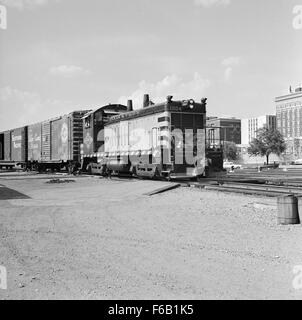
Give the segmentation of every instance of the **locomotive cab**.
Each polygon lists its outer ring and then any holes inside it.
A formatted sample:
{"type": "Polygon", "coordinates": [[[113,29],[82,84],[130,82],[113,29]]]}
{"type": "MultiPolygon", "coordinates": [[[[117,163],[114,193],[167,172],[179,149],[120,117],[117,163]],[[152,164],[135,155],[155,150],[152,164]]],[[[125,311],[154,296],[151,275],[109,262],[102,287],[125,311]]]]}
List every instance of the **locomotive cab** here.
{"type": "Polygon", "coordinates": [[[123,105],[117,104],[109,104],[85,114],[83,118],[83,143],[81,146],[81,167],[82,171],[86,171],[93,172],[93,170],[99,171],[100,167],[97,165],[100,155],[104,150],[104,125],[109,121],[110,117],[114,116],[127,111],[127,107],[123,105]]]}

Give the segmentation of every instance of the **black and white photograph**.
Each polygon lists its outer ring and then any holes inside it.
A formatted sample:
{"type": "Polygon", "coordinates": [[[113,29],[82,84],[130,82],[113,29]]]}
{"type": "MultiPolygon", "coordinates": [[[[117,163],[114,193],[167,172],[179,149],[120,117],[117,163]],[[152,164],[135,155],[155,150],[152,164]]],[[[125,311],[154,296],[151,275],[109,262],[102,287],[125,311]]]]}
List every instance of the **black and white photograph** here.
{"type": "Polygon", "coordinates": [[[94,300],[107,302],[100,319],[145,319],[149,316],[187,319],[198,314],[194,301],[259,300],[302,300],[302,0],[4,0],[0,0],[0,300],[94,300]],[[149,302],[148,308],[134,301],[149,302]]]}

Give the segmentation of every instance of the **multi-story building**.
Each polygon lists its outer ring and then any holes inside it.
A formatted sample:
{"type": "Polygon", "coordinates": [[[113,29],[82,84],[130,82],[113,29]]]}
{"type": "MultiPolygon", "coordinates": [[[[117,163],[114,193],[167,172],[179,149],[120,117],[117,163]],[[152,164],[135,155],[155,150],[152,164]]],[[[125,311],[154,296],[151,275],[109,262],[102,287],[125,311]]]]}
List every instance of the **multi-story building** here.
{"type": "Polygon", "coordinates": [[[266,116],[261,116],[256,118],[244,119],[242,120],[241,131],[241,141],[242,145],[249,145],[252,140],[257,137],[257,131],[262,128],[266,127],[270,129],[276,129],[276,116],[274,115],[264,115],[266,116]]]}
{"type": "Polygon", "coordinates": [[[241,144],[241,120],[234,118],[227,118],[209,117],[207,120],[207,138],[211,143],[215,143],[216,141],[227,142],[233,142],[236,144],[241,144]]]}
{"type": "Polygon", "coordinates": [[[277,128],[283,135],[287,143],[287,154],[292,156],[294,158],[302,158],[302,87],[299,87],[293,93],[291,89],[289,94],[277,97],[275,100],[276,104],[277,122],[277,128]]]}

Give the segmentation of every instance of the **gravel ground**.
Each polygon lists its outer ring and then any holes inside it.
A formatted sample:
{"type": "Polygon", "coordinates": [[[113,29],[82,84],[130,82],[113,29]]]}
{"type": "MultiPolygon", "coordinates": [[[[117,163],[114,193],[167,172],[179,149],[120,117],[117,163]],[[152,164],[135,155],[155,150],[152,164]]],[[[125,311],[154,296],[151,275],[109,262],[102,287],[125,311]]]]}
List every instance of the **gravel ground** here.
{"type": "Polygon", "coordinates": [[[26,199],[0,200],[0,264],[8,269],[8,290],[0,290],[0,299],[302,299],[302,290],[294,290],[292,284],[294,278],[293,267],[302,264],[302,226],[276,226],[276,210],[270,199],[205,191],[192,188],[181,188],[151,197],[143,194],[163,186],[163,182],[114,179],[110,180],[93,177],[72,178],[76,182],[65,184],[48,184],[46,177],[4,177],[0,177],[0,184],[31,197],[26,199]]]}

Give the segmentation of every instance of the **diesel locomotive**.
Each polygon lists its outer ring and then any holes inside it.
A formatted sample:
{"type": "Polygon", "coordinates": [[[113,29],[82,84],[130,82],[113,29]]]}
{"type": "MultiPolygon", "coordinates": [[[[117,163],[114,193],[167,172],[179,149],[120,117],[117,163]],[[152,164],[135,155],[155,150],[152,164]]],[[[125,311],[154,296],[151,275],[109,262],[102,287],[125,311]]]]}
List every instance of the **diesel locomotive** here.
{"type": "Polygon", "coordinates": [[[161,177],[170,179],[177,178],[190,178],[207,176],[214,172],[223,171],[223,156],[221,146],[210,146],[206,140],[206,107],[207,99],[203,98],[200,103],[191,99],[179,101],[173,101],[173,96],[168,96],[165,102],[157,104],[151,102],[148,95],[144,95],[143,108],[134,111],[132,107],[132,101],[128,101],[127,107],[119,105],[110,105],[91,112],[83,117],[83,143],[81,150],[82,170],[97,174],[131,174],[141,177],[157,178],[161,177]]]}

